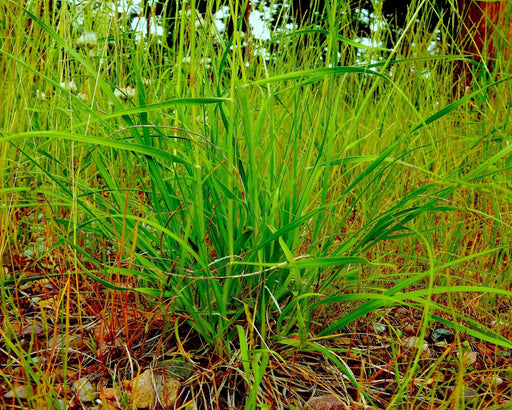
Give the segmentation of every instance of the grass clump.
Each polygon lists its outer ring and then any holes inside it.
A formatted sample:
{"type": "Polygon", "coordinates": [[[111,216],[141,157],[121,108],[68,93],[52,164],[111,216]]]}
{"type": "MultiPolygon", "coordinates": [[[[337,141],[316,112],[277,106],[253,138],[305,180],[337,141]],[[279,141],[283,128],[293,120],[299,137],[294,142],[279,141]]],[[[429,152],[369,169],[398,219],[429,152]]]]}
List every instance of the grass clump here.
{"type": "Polygon", "coordinates": [[[268,42],[244,38],[238,30],[229,38],[216,33],[212,14],[200,17],[184,5],[175,26],[180,35],[172,50],[158,35],[143,36],[105,6],[70,5],[49,11],[48,4],[9,4],[2,27],[2,95],[0,177],[2,332],[2,404],[12,406],[59,408],[94,405],[81,396],[75,382],[89,381],[93,398],[110,408],[137,408],[136,380],[149,368],[167,373],[180,382],[175,408],[303,407],[321,397],[370,408],[498,408],[510,398],[510,232],[511,222],[509,80],[505,72],[475,83],[462,97],[454,97],[452,73],[456,58],[431,54],[428,44],[413,44],[408,38],[427,16],[415,9],[393,48],[360,44],[344,13],[315,14],[316,23],[297,29],[276,28],[268,42]],[[264,51],[279,45],[270,58],[264,51]]]}

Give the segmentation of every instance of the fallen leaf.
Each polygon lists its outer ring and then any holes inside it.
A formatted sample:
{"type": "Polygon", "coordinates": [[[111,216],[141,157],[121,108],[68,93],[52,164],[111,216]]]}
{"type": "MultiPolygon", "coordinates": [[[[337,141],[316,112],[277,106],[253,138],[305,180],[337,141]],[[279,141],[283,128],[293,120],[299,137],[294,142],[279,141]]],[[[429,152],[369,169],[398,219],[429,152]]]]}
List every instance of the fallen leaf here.
{"type": "Polygon", "coordinates": [[[55,309],[58,304],[58,300],[59,300],[57,296],[41,300],[36,300],[36,298],[34,298],[33,302],[38,304],[40,308],[44,308],[55,309]]]}
{"type": "Polygon", "coordinates": [[[494,350],[491,348],[485,343],[476,343],[475,345],[475,349],[481,354],[485,356],[493,356],[494,354],[494,350]]]}

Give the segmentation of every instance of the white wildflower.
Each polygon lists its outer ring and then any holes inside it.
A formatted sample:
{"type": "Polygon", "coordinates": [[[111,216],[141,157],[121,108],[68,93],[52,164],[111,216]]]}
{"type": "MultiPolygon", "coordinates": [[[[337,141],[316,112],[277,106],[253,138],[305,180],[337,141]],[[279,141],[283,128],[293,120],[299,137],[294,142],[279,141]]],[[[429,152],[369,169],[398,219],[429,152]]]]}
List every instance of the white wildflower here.
{"type": "Polygon", "coordinates": [[[128,98],[133,99],[136,95],[136,89],[130,86],[126,86],[128,87],[124,87],[116,88],[114,91],[114,95],[119,99],[123,100],[127,100],[128,98]]]}
{"type": "Polygon", "coordinates": [[[71,93],[76,94],[77,92],[77,86],[74,80],[72,80],[68,81],[60,82],[60,86],[62,87],[71,93]]]}
{"type": "MultiPolygon", "coordinates": [[[[198,10],[195,10],[195,20],[194,18],[195,27],[196,29],[205,26],[205,22],[201,14],[198,10]]],[[[189,9],[185,11],[185,16],[189,19],[193,18],[192,17],[192,11],[193,10],[189,9]]]]}
{"type": "Polygon", "coordinates": [[[200,115],[196,117],[196,122],[199,123],[207,123],[208,121],[208,115],[200,115]]]}
{"type": "Polygon", "coordinates": [[[80,47],[87,47],[91,49],[97,46],[98,42],[97,36],[95,32],[93,32],[85,31],[82,35],[78,37],[77,42],[77,46],[80,47]]]}
{"type": "Polygon", "coordinates": [[[198,29],[205,26],[205,22],[202,16],[198,13],[196,16],[195,23],[195,28],[198,29]]]}
{"type": "Polygon", "coordinates": [[[78,98],[84,102],[87,102],[88,100],[88,94],[83,92],[79,92],[77,95],[78,98]]]}
{"type": "Polygon", "coordinates": [[[37,89],[35,93],[36,95],[36,99],[39,101],[44,101],[46,100],[46,96],[45,93],[38,89],[37,89]]]}

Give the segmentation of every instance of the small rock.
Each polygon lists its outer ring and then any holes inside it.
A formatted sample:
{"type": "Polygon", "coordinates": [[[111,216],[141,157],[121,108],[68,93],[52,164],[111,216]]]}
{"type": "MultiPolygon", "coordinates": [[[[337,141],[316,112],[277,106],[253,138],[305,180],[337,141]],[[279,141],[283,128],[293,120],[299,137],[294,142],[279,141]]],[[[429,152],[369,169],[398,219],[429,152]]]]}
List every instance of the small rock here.
{"type": "Polygon", "coordinates": [[[450,343],[453,341],[454,337],[453,332],[449,329],[437,328],[439,329],[437,329],[433,331],[431,336],[433,341],[436,342],[442,342],[442,341],[450,343]]]}
{"type": "Polygon", "coordinates": [[[351,408],[348,406],[336,396],[332,394],[322,396],[318,397],[311,398],[308,403],[306,408],[312,410],[348,410],[351,408]]]}
{"type": "Polygon", "coordinates": [[[472,351],[468,350],[469,351],[464,351],[462,355],[460,352],[456,355],[462,360],[462,364],[465,366],[469,366],[474,364],[477,360],[477,356],[478,356],[477,352],[472,351]]]}
{"type": "Polygon", "coordinates": [[[404,334],[409,335],[414,335],[417,331],[417,329],[411,324],[409,323],[405,325],[403,329],[404,334]]]}
{"type": "Polygon", "coordinates": [[[470,402],[475,399],[479,398],[479,395],[477,391],[468,387],[465,387],[464,390],[464,397],[467,402],[470,402]]]}
{"type": "Polygon", "coordinates": [[[190,403],[186,405],[185,410],[197,410],[197,406],[195,402],[196,401],[194,401],[190,402],[190,403]]]}
{"type": "Polygon", "coordinates": [[[63,399],[59,399],[57,400],[58,406],[59,408],[64,409],[68,409],[69,407],[67,402],[65,402],[67,401],[63,399]]]}
{"type": "MultiPolygon", "coordinates": [[[[465,404],[469,404],[475,400],[480,398],[478,392],[471,388],[466,386],[463,386],[458,388],[462,388],[462,392],[464,397],[465,404]]],[[[456,389],[454,386],[447,387],[447,391],[450,395],[454,393],[456,389]]]]}
{"type": "Polygon", "coordinates": [[[407,316],[409,316],[409,310],[403,307],[400,307],[396,309],[396,313],[400,315],[407,316]]]}
{"type": "Polygon", "coordinates": [[[58,334],[56,337],[52,336],[49,341],[48,346],[56,351],[60,351],[66,349],[68,352],[74,349],[80,349],[82,346],[82,341],[79,335],[69,335],[67,339],[64,335],[58,334]]]}
{"type": "Polygon", "coordinates": [[[483,378],[482,381],[485,385],[490,386],[498,386],[503,384],[504,382],[504,380],[502,378],[495,374],[496,375],[490,375],[483,378]]]}
{"type": "Polygon", "coordinates": [[[108,400],[112,400],[118,402],[121,400],[121,394],[118,388],[104,388],[101,392],[101,396],[108,400]]]}
{"type": "Polygon", "coordinates": [[[431,352],[427,342],[423,339],[415,336],[411,336],[406,338],[403,340],[403,345],[405,349],[410,351],[411,350],[421,348],[421,353],[420,357],[423,359],[430,358],[431,356],[431,352]]]}
{"type": "Polygon", "coordinates": [[[78,380],[74,382],[71,389],[76,393],[78,393],[78,399],[83,403],[89,402],[93,402],[96,395],[94,387],[86,377],[83,377],[78,380]]]}
{"type": "Polygon", "coordinates": [[[28,395],[28,386],[24,385],[20,385],[16,387],[14,391],[12,390],[8,391],[4,396],[6,398],[13,398],[15,397],[19,399],[27,399],[28,395]]]}
{"type": "Polygon", "coordinates": [[[377,333],[384,333],[386,330],[386,325],[379,323],[374,323],[373,326],[374,331],[377,333]]]}
{"type": "Polygon", "coordinates": [[[180,382],[167,375],[157,374],[149,369],[131,381],[133,405],[138,408],[144,408],[153,407],[158,404],[160,404],[168,409],[173,406],[176,400],[180,386],[181,386],[180,382]]]}

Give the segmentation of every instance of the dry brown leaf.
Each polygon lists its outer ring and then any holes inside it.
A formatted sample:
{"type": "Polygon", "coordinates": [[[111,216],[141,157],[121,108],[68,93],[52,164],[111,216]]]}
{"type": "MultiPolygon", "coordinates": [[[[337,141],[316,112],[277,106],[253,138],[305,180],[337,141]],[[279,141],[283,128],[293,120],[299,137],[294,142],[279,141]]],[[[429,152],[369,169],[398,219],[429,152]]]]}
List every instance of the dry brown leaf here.
{"type": "Polygon", "coordinates": [[[49,298],[37,301],[38,300],[34,300],[35,303],[36,301],[40,308],[46,308],[55,309],[58,305],[59,300],[58,296],[54,296],[54,297],[49,298]]]}
{"type": "Polygon", "coordinates": [[[22,290],[32,290],[36,292],[39,292],[43,287],[47,287],[51,288],[51,284],[49,279],[45,278],[37,280],[29,281],[25,283],[21,284],[19,288],[22,290]]]}
{"type": "Polygon", "coordinates": [[[350,337],[338,337],[334,339],[334,341],[337,345],[344,346],[350,345],[350,344],[352,340],[350,337]]]}
{"type": "Polygon", "coordinates": [[[488,344],[484,343],[476,343],[475,345],[475,349],[481,354],[484,356],[493,356],[495,352],[494,351],[488,344]]]}

